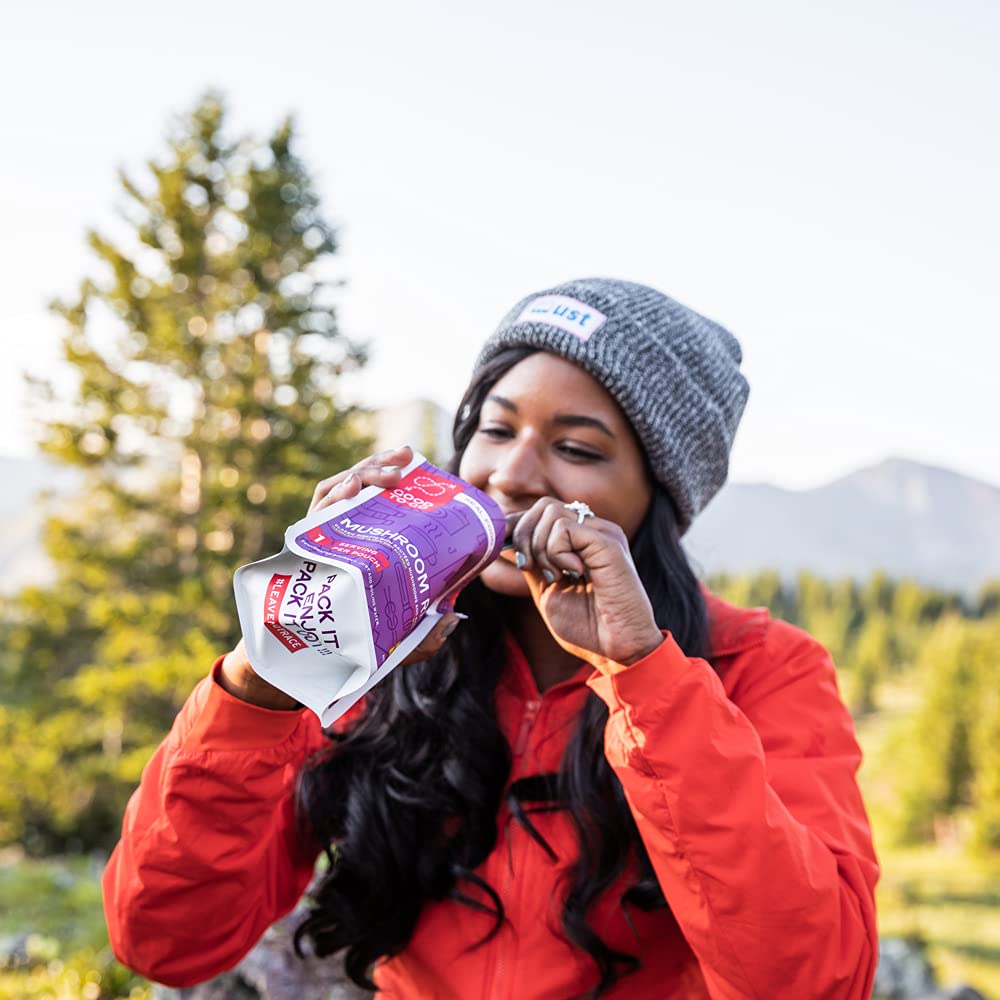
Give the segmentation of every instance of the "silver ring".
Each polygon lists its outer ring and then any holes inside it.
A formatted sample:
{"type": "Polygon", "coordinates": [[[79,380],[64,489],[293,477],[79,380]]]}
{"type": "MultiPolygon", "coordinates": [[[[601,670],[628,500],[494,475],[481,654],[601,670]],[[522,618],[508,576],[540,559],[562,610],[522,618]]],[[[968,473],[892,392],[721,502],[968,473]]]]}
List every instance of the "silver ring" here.
{"type": "Polygon", "coordinates": [[[577,515],[577,524],[582,525],[587,518],[593,518],[596,516],[589,506],[589,505],[581,501],[574,501],[569,503],[563,504],[564,508],[573,512],[577,515]]]}

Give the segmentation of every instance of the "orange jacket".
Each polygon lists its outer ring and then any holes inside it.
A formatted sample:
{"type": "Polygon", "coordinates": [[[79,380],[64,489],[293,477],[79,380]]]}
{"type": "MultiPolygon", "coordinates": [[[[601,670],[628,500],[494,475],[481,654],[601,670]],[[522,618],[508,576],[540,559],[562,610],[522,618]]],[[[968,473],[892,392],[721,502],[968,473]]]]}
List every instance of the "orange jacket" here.
{"type": "MultiPolygon", "coordinates": [[[[828,653],[806,633],[759,610],[742,611],[708,595],[713,656],[722,678],[702,660],[687,658],[670,636],[646,659],[603,676],[585,666],[576,677],[539,694],[529,667],[514,645],[497,696],[498,719],[515,753],[511,779],[557,769],[576,712],[590,687],[609,705],[605,751],[622,785],[671,910],[647,913],[631,908],[632,929],[612,889],[591,915],[591,923],[611,946],[640,956],[643,967],[621,979],[607,996],[867,1000],[877,954],[873,892],[879,870],[855,776],[861,757],[828,653]]],[[[153,979],[179,987],[197,983],[235,965],[269,925],[295,905],[313,875],[314,855],[302,849],[295,831],[292,794],[296,774],[304,758],[324,740],[311,712],[272,712],[239,702],[207,678],[197,686],[148,766],[126,812],[122,837],[104,873],[105,909],[113,950],[124,963],[153,979]]],[[[532,819],[559,859],[554,861],[503,811],[497,846],[478,872],[500,893],[508,920],[492,942],[466,951],[493,924],[490,918],[452,901],[427,903],[407,950],[375,970],[380,990],[389,998],[565,998],[582,995],[597,982],[596,968],[586,953],[568,944],[559,933],[560,880],[575,855],[576,839],[564,812],[535,812],[532,819]]]]}

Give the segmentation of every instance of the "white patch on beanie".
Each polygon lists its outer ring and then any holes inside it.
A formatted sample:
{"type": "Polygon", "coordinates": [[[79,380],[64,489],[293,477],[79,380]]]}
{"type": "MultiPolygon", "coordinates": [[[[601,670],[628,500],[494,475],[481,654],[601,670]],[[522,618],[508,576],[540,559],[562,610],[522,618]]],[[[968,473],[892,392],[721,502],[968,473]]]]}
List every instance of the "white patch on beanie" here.
{"type": "Polygon", "coordinates": [[[607,319],[606,315],[582,302],[571,297],[560,295],[544,295],[535,298],[527,304],[515,321],[514,325],[524,322],[539,322],[554,326],[574,335],[583,341],[587,341],[593,333],[606,323],[607,319]]]}

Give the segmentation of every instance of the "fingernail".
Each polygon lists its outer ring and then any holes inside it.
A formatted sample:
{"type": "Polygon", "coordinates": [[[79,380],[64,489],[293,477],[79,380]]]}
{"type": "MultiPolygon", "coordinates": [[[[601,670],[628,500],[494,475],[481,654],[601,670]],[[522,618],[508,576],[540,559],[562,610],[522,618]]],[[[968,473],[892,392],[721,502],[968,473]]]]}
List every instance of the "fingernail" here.
{"type": "Polygon", "coordinates": [[[452,635],[460,623],[458,620],[452,620],[443,630],[441,634],[444,641],[452,635]]]}
{"type": "Polygon", "coordinates": [[[525,556],[522,552],[518,551],[516,552],[515,561],[518,568],[523,570],[527,563],[527,561],[525,556]]]}
{"type": "Polygon", "coordinates": [[[460,621],[465,621],[469,619],[469,615],[463,614],[464,613],[455,612],[456,618],[460,621]]]}
{"type": "Polygon", "coordinates": [[[578,572],[569,570],[563,570],[563,575],[575,583],[581,581],[581,576],[578,572]]]}
{"type": "Polygon", "coordinates": [[[346,477],[344,481],[344,485],[352,485],[356,482],[359,482],[360,480],[357,474],[352,472],[346,477]]]}
{"type": "Polygon", "coordinates": [[[381,466],[381,471],[384,473],[393,473],[399,471],[400,467],[395,465],[381,466]]]}
{"type": "Polygon", "coordinates": [[[551,584],[555,582],[556,578],[555,574],[549,569],[546,568],[542,570],[542,574],[547,583],[551,584]]]}

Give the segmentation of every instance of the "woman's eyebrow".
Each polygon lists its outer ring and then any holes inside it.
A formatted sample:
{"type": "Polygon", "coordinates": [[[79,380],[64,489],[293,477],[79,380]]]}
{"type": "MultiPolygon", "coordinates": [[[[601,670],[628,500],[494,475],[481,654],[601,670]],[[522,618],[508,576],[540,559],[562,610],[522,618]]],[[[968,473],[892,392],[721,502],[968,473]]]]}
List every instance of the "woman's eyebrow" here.
{"type": "Polygon", "coordinates": [[[494,402],[506,409],[514,413],[517,413],[517,406],[513,402],[506,398],[495,394],[492,394],[487,397],[487,400],[494,402]]]}
{"type": "Polygon", "coordinates": [[[552,422],[559,426],[580,426],[589,427],[598,430],[614,440],[615,435],[609,427],[598,419],[589,416],[570,414],[559,414],[554,417],[552,422]]]}
{"type": "MultiPolygon", "coordinates": [[[[603,433],[614,440],[616,435],[605,423],[596,418],[584,415],[570,414],[558,414],[552,418],[552,423],[558,426],[583,426],[593,428],[603,433]]],[[[486,398],[512,413],[518,413],[518,407],[513,401],[496,394],[491,394],[486,398]]]]}

